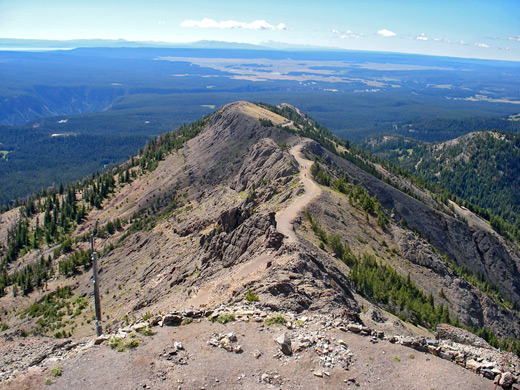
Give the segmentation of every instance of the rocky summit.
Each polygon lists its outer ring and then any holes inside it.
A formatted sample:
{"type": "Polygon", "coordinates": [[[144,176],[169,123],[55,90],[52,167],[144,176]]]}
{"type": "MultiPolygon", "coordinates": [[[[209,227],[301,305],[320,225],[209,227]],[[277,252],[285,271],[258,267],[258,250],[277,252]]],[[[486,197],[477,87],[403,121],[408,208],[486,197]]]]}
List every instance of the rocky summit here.
{"type": "Polygon", "coordinates": [[[520,336],[520,252],[517,244],[501,236],[484,220],[454,202],[442,202],[435,192],[335,136],[302,112],[290,105],[271,106],[240,101],[222,107],[209,117],[157,138],[124,165],[59,191],[45,193],[0,216],[0,241],[9,259],[1,298],[0,383],[4,388],[145,388],[158,389],[259,388],[466,389],[519,388],[520,362],[515,354],[520,336]],[[98,253],[103,335],[95,338],[90,236],[98,253]],[[27,232],[28,244],[17,250],[11,238],[19,228],[27,232]]]}

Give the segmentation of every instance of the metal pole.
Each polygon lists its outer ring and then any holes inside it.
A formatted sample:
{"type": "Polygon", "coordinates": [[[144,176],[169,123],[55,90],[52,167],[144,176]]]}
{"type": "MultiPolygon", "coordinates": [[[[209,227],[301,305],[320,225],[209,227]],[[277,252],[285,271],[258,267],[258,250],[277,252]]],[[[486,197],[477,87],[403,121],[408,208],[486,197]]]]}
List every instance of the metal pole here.
{"type": "Polygon", "coordinates": [[[91,240],[92,262],[93,273],[94,295],[95,304],[96,326],[96,333],[98,337],[102,335],[101,308],[100,302],[99,287],[97,266],[98,254],[94,250],[94,234],[91,234],[91,240]]]}

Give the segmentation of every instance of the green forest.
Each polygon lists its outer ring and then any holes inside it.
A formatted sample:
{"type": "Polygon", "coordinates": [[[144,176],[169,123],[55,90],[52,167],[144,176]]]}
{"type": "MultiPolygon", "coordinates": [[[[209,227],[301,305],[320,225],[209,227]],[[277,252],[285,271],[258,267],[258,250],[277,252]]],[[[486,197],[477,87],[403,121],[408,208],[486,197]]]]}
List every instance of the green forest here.
{"type": "Polygon", "coordinates": [[[490,221],[491,225],[500,233],[515,239],[520,239],[520,172],[520,136],[511,133],[499,132],[477,132],[461,138],[456,142],[438,143],[430,144],[399,137],[384,138],[381,136],[370,139],[364,145],[367,149],[386,160],[418,177],[425,183],[444,192],[446,196],[453,198],[457,203],[475,212],[490,221]]]}

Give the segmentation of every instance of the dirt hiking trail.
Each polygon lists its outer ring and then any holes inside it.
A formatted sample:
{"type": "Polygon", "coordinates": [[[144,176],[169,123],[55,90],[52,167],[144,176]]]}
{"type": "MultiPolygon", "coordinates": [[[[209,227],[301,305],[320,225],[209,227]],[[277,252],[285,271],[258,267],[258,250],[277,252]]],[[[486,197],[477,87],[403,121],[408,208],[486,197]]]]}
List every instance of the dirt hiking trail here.
{"type": "Polygon", "coordinates": [[[305,192],[304,194],[298,197],[287,207],[277,213],[275,217],[277,224],[277,230],[285,236],[284,243],[292,243],[298,241],[294,231],[293,224],[296,218],[310,202],[318,196],[322,192],[315,182],[311,180],[311,176],[310,169],[313,162],[303,157],[301,150],[304,145],[303,142],[296,145],[290,149],[290,153],[294,156],[300,167],[300,179],[304,186],[305,192]]]}
{"type": "MultiPolygon", "coordinates": [[[[270,253],[264,253],[251,259],[245,263],[240,264],[227,272],[221,278],[208,282],[203,287],[194,290],[195,294],[184,303],[184,307],[202,307],[222,301],[226,297],[230,298],[233,291],[238,285],[242,285],[255,280],[259,280],[266,271],[268,262],[273,260],[273,255],[270,253]]],[[[310,178],[311,177],[310,168],[313,162],[303,157],[301,150],[306,143],[302,142],[291,148],[289,152],[294,156],[300,167],[300,179],[304,185],[305,193],[297,198],[287,207],[276,214],[277,230],[285,236],[284,243],[293,243],[297,241],[297,238],[293,228],[294,220],[311,201],[320,194],[321,190],[310,178]]],[[[276,263],[281,263],[287,259],[287,257],[276,258],[276,263]]]]}

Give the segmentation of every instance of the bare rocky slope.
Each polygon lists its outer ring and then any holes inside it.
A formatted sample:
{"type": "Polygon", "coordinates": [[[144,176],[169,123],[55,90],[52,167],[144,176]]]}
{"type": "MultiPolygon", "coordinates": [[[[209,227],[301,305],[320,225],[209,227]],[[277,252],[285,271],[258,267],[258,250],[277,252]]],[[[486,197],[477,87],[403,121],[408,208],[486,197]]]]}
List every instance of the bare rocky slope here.
{"type": "Polygon", "coordinates": [[[478,226],[472,226],[444,212],[434,209],[426,203],[408,195],[367,173],[356,166],[318,147],[317,153],[321,152],[336,165],[349,174],[354,182],[360,184],[379,200],[387,210],[394,210],[395,221],[405,220],[408,228],[418,231],[422,237],[418,237],[417,234],[394,227],[391,231],[391,236],[401,251],[404,259],[418,266],[409,268],[411,273],[423,274],[426,269],[432,272],[432,280],[437,278],[437,290],[433,289],[432,283],[420,284],[424,288],[434,294],[442,289],[448,292],[447,301],[460,316],[463,323],[479,328],[485,325],[516,338],[520,337],[518,317],[514,312],[502,311],[483,294],[449,269],[441,254],[445,254],[459,265],[469,268],[478,274],[486,275],[492,283],[499,287],[500,291],[513,302],[520,302],[520,258],[518,253],[496,234],[478,226]]]}
{"type": "MultiPolygon", "coordinates": [[[[291,120],[258,105],[239,101],[218,109],[199,134],[169,154],[151,171],[134,164],[130,182],[121,180],[122,171],[114,175],[118,186],[99,208],[91,208],[72,236],[79,237],[116,219],[123,221],[121,228],[96,239],[96,250],[101,251],[100,268],[104,328],[118,339],[128,340],[134,330],[175,325],[173,332],[160,327],[155,337],[137,336],[142,345],[135,350],[119,356],[98,338],[99,347],[85,341],[93,333],[92,280],[90,270],[77,269],[68,277],[60,274],[26,297],[9,293],[0,298],[1,322],[9,326],[3,333],[5,350],[27,343],[27,348],[17,356],[8,355],[2,366],[2,383],[8,387],[39,387],[47,377],[57,387],[90,388],[94,386],[172,388],[172,383],[180,388],[235,387],[335,388],[360,385],[364,388],[488,388],[493,384],[487,378],[500,380],[505,388],[518,380],[520,366],[514,357],[506,368],[512,383],[500,371],[505,356],[483,341],[441,332],[435,341],[432,329],[404,322],[389,312],[397,308],[369,296],[361,297],[350,277],[353,267],[337,253],[334,236],[357,257],[369,255],[393,269],[429,296],[435,307],[446,307],[452,318],[458,317],[462,324],[476,328],[487,327],[502,337],[520,338],[519,314],[478,288],[449,266],[443,254],[476,274],[484,273],[509,301],[519,304],[520,264],[518,252],[489,228],[462,222],[455,212],[437,204],[428,193],[377,167],[394,186],[388,184],[301,134],[319,134],[310,119],[301,114],[291,120]],[[316,160],[333,178],[342,177],[354,186],[358,184],[381,204],[385,225],[350,197],[329,185],[316,185],[310,169],[316,160]],[[64,313],[56,326],[42,313],[24,309],[34,302],[44,302],[58,287],[71,286],[71,294],[60,300],[64,313]],[[57,328],[75,339],[31,356],[31,345],[39,343],[18,337],[34,329],[51,336],[57,328]],[[87,361],[99,360],[98,371],[114,364],[120,374],[109,383],[87,380],[87,361]],[[273,342],[284,329],[293,352],[273,342]],[[415,387],[406,381],[416,381],[406,366],[425,372],[415,387]],[[62,378],[49,378],[50,370],[61,359],[62,378]],[[448,359],[481,375],[461,373],[455,364],[443,366],[448,359]],[[235,350],[234,337],[224,336],[232,330],[246,347],[235,350]],[[212,358],[212,345],[231,351],[212,358]],[[422,200],[407,195],[395,187],[411,188],[422,200]],[[294,229],[296,240],[283,233],[282,225],[294,229]],[[172,337],[191,346],[185,349],[173,344],[172,337]],[[398,376],[388,374],[399,359],[398,376]],[[230,371],[241,365],[234,357],[237,351],[245,367],[230,371]],[[449,370],[442,378],[428,374],[449,370]],[[376,365],[366,370],[361,366],[370,366],[377,352],[376,365]],[[194,379],[201,364],[204,375],[194,379]],[[212,318],[228,325],[211,323],[206,318],[212,318]],[[80,310],[81,298],[89,299],[80,310]],[[302,369],[312,374],[299,376],[302,369]],[[356,369],[349,363],[358,359],[356,369]],[[421,353],[417,360],[408,356],[421,353]],[[382,359],[386,352],[393,359],[382,359]]],[[[9,266],[9,273],[54,252],[56,245],[33,250],[9,266]]],[[[88,242],[76,239],[71,250],[88,249],[88,242]]],[[[68,252],[53,260],[57,275],[59,263],[72,255],[68,252]]],[[[14,219],[2,216],[0,228],[7,230],[14,219]]],[[[398,314],[419,325],[407,308],[398,314]]],[[[336,144],[338,154],[351,152],[336,144]]],[[[79,203],[87,195],[78,193],[79,203]]]]}

